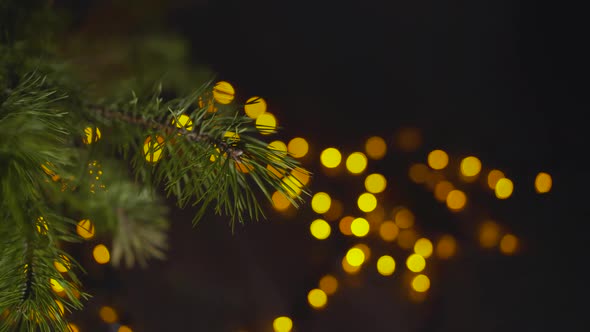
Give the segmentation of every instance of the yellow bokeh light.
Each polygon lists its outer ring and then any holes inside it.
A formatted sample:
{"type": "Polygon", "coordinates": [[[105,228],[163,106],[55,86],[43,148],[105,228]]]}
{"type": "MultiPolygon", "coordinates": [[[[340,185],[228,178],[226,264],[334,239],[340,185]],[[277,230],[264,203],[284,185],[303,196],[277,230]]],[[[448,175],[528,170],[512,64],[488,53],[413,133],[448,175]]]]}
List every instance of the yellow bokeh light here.
{"type": "Polygon", "coordinates": [[[411,227],[415,224],[414,223],[415,218],[413,213],[408,209],[403,207],[399,208],[394,210],[394,220],[397,226],[402,229],[406,229],[411,227]]]}
{"type": "Polygon", "coordinates": [[[267,109],[267,104],[266,102],[263,98],[256,96],[249,98],[244,106],[245,114],[246,112],[247,116],[253,119],[257,119],[261,114],[265,113],[267,109]]]}
{"type": "Polygon", "coordinates": [[[284,176],[281,182],[281,186],[286,190],[286,193],[292,197],[295,197],[301,194],[303,185],[296,177],[292,175],[289,175],[285,177],[284,176]]]}
{"type": "Polygon", "coordinates": [[[473,156],[469,156],[462,159],[460,165],[460,170],[461,174],[467,177],[472,177],[477,175],[480,173],[482,166],[481,162],[477,157],[473,156]]]}
{"type": "Polygon", "coordinates": [[[357,247],[353,247],[347,251],[347,253],[345,257],[347,262],[352,266],[357,267],[363,264],[365,260],[365,254],[362,249],[357,247]]]}
{"type": "Polygon", "coordinates": [[[397,237],[397,242],[400,247],[404,249],[411,249],[414,245],[418,237],[418,235],[415,229],[412,228],[408,229],[401,229],[397,237]]]}
{"type": "Polygon", "coordinates": [[[176,118],[172,118],[172,125],[176,125],[177,128],[183,128],[188,131],[192,131],[193,127],[193,123],[189,116],[185,114],[181,114],[178,118],[178,122],[176,122],[176,118]]]}
{"type": "Polygon", "coordinates": [[[132,330],[129,326],[125,325],[120,325],[117,331],[118,332],[132,332],[132,330]]]}
{"type": "Polygon", "coordinates": [[[93,252],[93,256],[96,262],[100,264],[105,264],[109,262],[110,260],[110,254],[108,249],[105,245],[101,244],[99,244],[94,247],[93,252]]]}
{"type": "Polygon", "coordinates": [[[384,241],[392,242],[396,239],[399,233],[399,229],[397,225],[392,221],[385,221],[380,225],[379,229],[379,233],[381,237],[384,241]]]}
{"type": "Polygon", "coordinates": [[[350,226],[352,234],[358,237],[362,237],[366,236],[369,232],[370,228],[370,224],[369,223],[365,218],[359,217],[353,220],[350,226]]]}
{"type": "Polygon", "coordinates": [[[83,143],[86,144],[91,144],[98,141],[101,137],[101,132],[99,128],[97,127],[86,127],[84,130],[85,135],[83,138],[83,143]]]}
{"type": "Polygon", "coordinates": [[[52,278],[49,280],[51,288],[54,292],[59,293],[64,291],[64,289],[60,282],[52,278]]]}
{"type": "Polygon", "coordinates": [[[340,220],[339,225],[339,229],[342,234],[347,235],[353,235],[352,233],[351,226],[352,222],[354,219],[354,217],[350,216],[345,216],[340,220]]]}
{"type": "Polygon", "coordinates": [[[504,173],[502,171],[495,169],[493,169],[488,173],[487,180],[488,187],[493,190],[495,189],[497,182],[501,179],[505,177],[504,173]]]}
{"type": "Polygon", "coordinates": [[[505,254],[509,255],[515,253],[518,247],[518,239],[515,235],[511,234],[506,234],[501,238],[500,243],[500,251],[505,254]]]}
{"type": "Polygon", "coordinates": [[[366,169],[367,165],[367,158],[364,153],[360,152],[353,152],[347,157],[346,162],[346,167],[349,172],[353,174],[357,174],[361,173],[366,169]]]}
{"type": "Polygon", "coordinates": [[[423,274],[419,274],[414,277],[411,284],[413,289],[418,292],[426,292],[430,287],[430,280],[427,276],[423,274]]]}
{"type": "Polygon", "coordinates": [[[506,178],[503,178],[498,180],[495,187],[495,194],[497,198],[502,199],[506,199],[510,197],[512,193],[514,188],[513,183],[510,179],[506,178]]]}
{"type": "Polygon", "coordinates": [[[409,169],[409,173],[408,174],[411,180],[416,183],[424,183],[426,180],[430,171],[426,165],[421,163],[415,163],[417,164],[412,164],[409,169]]]}
{"type": "Polygon", "coordinates": [[[78,326],[76,324],[72,323],[68,323],[66,330],[68,332],[78,332],[80,331],[78,326]]]}
{"type": "Polygon", "coordinates": [[[327,295],[323,290],[316,288],[311,290],[308,294],[307,299],[308,297],[308,302],[312,307],[316,309],[320,309],[325,307],[327,303],[327,295]]]}
{"type": "Polygon", "coordinates": [[[274,332],[289,332],[292,330],[293,324],[292,320],[289,317],[285,316],[281,316],[276,318],[275,318],[273,322],[273,326],[274,332]]]}
{"type": "Polygon", "coordinates": [[[254,121],[256,122],[256,127],[260,133],[264,135],[268,135],[272,134],[276,131],[277,123],[276,117],[272,114],[268,112],[266,112],[257,117],[258,118],[254,121]]]}
{"type": "Polygon", "coordinates": [[[154,163],[158,162],[162,158],[164,143],[164,139],[162,136],[156,135],[154,141],[152,136],[148,136],[144,142],[143,149],[144,154],[146,161],[154,163]]]}
{"type": "Polygon", "coordinates": [[[435,186],[434,191],[434,195],[437,201],[441,202],[445,202],[449,193],[453,190],[454,190],[454,188],[453,184],[448,181],[444,180],[443,181],[439,181],[435,186]]]}
{"type": "Polygon", "coordinates": [[[484,248],[491,248],[497,245],[499,241],[500,237],[500,229],[499,225],[495,222],[491,220],[487,220],[482,222],[479,228],[479,237],[478,235],[480,245],[484,248]]]}
{"type": "Polygon", "coordinates": [[[338,287],[338,280],[333,276],[329,274],[322,277],[319,282],[319,288],[323,290],[327,295],[331,295],[335,293],[337,291],[338,287]]]}
{"type": "Polygon", "coordinates": [[[318,239],[321,240],[328,238],[331,232],[331,228],[329,224],[325,220],[321,219],[315,219],[310,225],[310,231],[313,236],[318,239]]]}
{"type": "Polygon", "coordinates": [[[342,156],[339,150],[333,147],[329,147],[322,151],[320,155],[320,158],[322,165],[328,168],[334,168],[340,165],[342,156]]]}
{"type": "Polygon", "coordinates": [[[462,210],[465,206],[467,201],[467,198],[464,192],[460,190],[456,189],[454,189],[448,193],[446,200],[447,207],[451,210],[454,211],[458,211],[462,210]]]}
{"type": "Polygon", "coordinates": [[[426,264],[424,257],[418,254],[414,253],[409,256],[406,261],[406,264],[409,270],[413,272],[419,272],[423,270],[425,268],[426,264]]]}
{"type": "Polygon", "coordinates": [[[118,320],[118,316],[116,312],[113,307],[107,306],[102,306],[99,310],[99,315],[102,320],[107,323],[114,323],[118,320]]]}
{"type": "Polygon", "coordinates": [[[433,150],[429,153],[427,158],[428,164],[432,169],[437,170],[441,170],[445,168],[448,164],[449,160],[448,154],[444,151],[439,149],[434,149],[436,150],[433,150]]]}
{"type": "Polygon", "coordinates": [[[448,259],[456,254],[457,246],[456,241],[453,236],[446,234],[441,236],[437,243],[436,248],[436,253],[439,258],[444,259],[448,259]]]}
{"type": "Polygon", "coordinates": [[[419,255],[420,255],[425,258],[426,258],[430,257],[433,251],[433,245],[432,243],[429,239],[425,238],[420,238],[415,242],[414,247],[414,252],[419,255]]]}
{"type": "Polygon", "coordinates": [[[375,160],[379,160],[383,158],[386,154],[387,146],[385,140],[381,137],[377,136],[373,136],[368,138],[365,144],[365,151],[368,157],[375,160]]]}
{"type": "Polygon", "coordinates": [[[395,269],[395,261],[392,257],[388,255],[384,255],[379,258],[377,262],[377,269],[380,274],[384,276],[387,276],[392,275],[395,269]]]}
{"type": "Polygon", "coordinates": [[[297,179],[304,186],[308,184],[310,179],[310,173],[307,171],[299,167],[296,167],[291,173],[291,175],[297,179]]]}
{"type": "Polygon", "coordinates": [[[342,269],[349,274],[355,274],[360,271],[361,265],[356,266],[350,265],[348,261],[346,256],[344,257],[343,258],[341,264],[342,265],[342,269]]]}
{"type": "Polygon", "coordinates": [[[375,196],[373,194],[369,193],[364,193],[359,196],[357,200],[357,204],[360,210],[364,212],[369,212],[374,210],[377,206],[377,200],[375,196]]]}
{"type": "Polygon", "coordinates": [[[295,137],[288,142],[287,149],[291,156],[295,158],[301,158],[308,154],[309,149],[309,145],[307,141],[303,138],[299,137],[295,137]]]}
{"type": "Polygon", "coordinates": [[[93,236],[94,238],[95,230],[93,223],[88,219],[83,219],[78,222],[76,227],[76,231],[78,235],[85,239],[91,239],[93,236]]]}
{"type": "Polygon", "coordinates": [[[60,254],[59,259],[54,261],[54,266],[59,272],[63,273],[67,272],[70,268],[71,267],[71,263],[68,257],[65,256],[60,254]]]}
{"type": "Polygon", "coordinates": [[[552,186],[552,178],[548,173],[544,172],[539,172],[541,173],[538,173],[535,179],[535,189],[537,193],[546,193],[550,191],[552,186]]]}
{"type": "Polygon", "coordinates": [[[313,195],[311,202],[311,206],[314,211],[319,214],[320,214],[324,213],[328,211],[331,205],[331,198],[328,193],[322,192],[318,192],[313,195]]]}
{"type": "Polygon", "coordinates": [[[235,95],[235,91],[233,87],[229,82],[224,81],[220,81],[215,84],[213,91],[213,96],[216,101],[221,104],[228,104],[233,100],[235,95]]]}
{"type": "Polygon", "coordinates": [[[281,211],[283,211],[287,209],[291,204],[291,203],[287,197],[283,193],[279,191],[275,191],[272,196],[272,200],[273,206],[276,210],[281,211]]]}
{"type": "Polygon", "coordinates": [[[287,152],[287,145],[283,142],[279,140],[272,141],[274,142],[269,143],[267,147],[272,150],[273,150],[276,155],[282,157],[286,156],[287,152]]]}
{"type": "Polygon", "coordinates": [[[385,177],[381,174],[377,173],[374,173],[367,176],[364,183],[365,187],[368,192],[376,194],[376,193],[380,193],[384,191],[387,185],[387,181],[385,177]]]}

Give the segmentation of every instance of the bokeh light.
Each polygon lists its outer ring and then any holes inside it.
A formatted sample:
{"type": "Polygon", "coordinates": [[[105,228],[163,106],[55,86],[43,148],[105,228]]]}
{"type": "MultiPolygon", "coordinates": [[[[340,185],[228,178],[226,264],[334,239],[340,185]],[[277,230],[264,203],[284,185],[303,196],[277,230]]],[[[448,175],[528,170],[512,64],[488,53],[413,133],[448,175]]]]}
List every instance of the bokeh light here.
{"type": "Polygon", "coordinates": [[[446,203],[448,208],[452,211],[460,211],[465,207],[467,200],[467,198],[464,192],[460,190],[456,189],[454,189],[449,192],[446,199],[446,203]]]}
{"type": "Polygon", "coordinates": [[[324,213],[323,214],[324,218],[329,221],[333,221],[341,217],[342,213],[343,213],[344,207],[342,202],[336,199],[332,199],[331,201],[330,208],[324,213]]]}
{"type": "Polygon", "coordinates": [[[178,128],[183,128],[188,131],[192,131],[193,127],[193,123],[189,116],[185,114],[181,114],[178,118],[175,118],[172,119],[172,125],[174,125],[178,128]],[[177,119],[178,119],[178,123],[177,120],[177,119]]]}
{"type": "Polygon", "coordinates": [[[321,219],[315,219],[310,225],[310,231],[313,236],[317,239],[322,240],[328,238],[331,232],[331,228],[329,224],[325,220],[321,219]]]}
{"type": "Polygon", "coordinates": [[[435,185],[434,192],[435,199],[440,202],[446,202],[448,195],[451,191],[455,189],[452,183],[448,181],[444,180],[440,181],[435,185]]]}
{"type": "Polygon", "coordinates": [[[102,320],[107,323],[115,323],[118,319],[118,315],[114,309],[110,306],[102,306],[99,310],[99,315],[102,320]]]}
{"type": "Polygon", "coordinates": [[[125,325],[120,325],[117,331],[118,332],[132,332],[132,330],[129,326],[125,325]]]}
{"type": "Polygon", "coordinates": [[[426,262],[423,256],[419,255],[420,254],[413,253],[407,258],[406,263],[407,266],[410,271],[414,272],[418,272],[422,271],[425,267],[426,266],[426,262]]]}
{"type": "Polygon", "coordinates": [[[107,247],[103,244],[98,244],[94,247],[93,252],[93,256],[96,262],[100,264],[105,264],[109,262],[110,260],[110,253],[107,247]]]}
{"type": "Polygon", "coordinates": [[[452,235],[444,234],[439,239],[436,245],[436,254],[439,258],[444,259],[448,259],[455,255],[457,248],[457,244],[455,239],[452,235]]]}
{"type": "Polygon", "coordinates": [[[505,174],[501,171],[496,169],[492,169],[488,174],[487,179],[487,183],[488,187],[492,190],[495,190],[496,185],[499,180],[505,177],[505,174]]]}
{"type": "Polygon", "coordinates": [[[511,234],[506,234],[501,238],[500,243],[500,251],[505,254],[510,255],[515,253],[518,247],[518,239],[515,235],[511,234]]]}
{"type": "Polygon", "coordinates": [[[360,270],[361,265],[359,264],[358,266],[354,266],[350,264],[347,258],[347,256],[344,256],[341,263],[342,267],[342,269],[347,273],[352,275],[358,273],[360,270]]]}
{"type": "Polygon", "coordinates": [[[290,207],[291,203],[287,197],[283,193],[279,191],[275,191],[272,195],[271,197],[273,206],[276,210],[280,211],[284,211],[290,207]]]}
{"type": "Polygon", "coordinates": [[[380,225],[379,230],[380,237],[385,241],[390,242],[394,242],[397,237],[399,233],[399,229],[397,225],[392,221],[388,220],[389,221],[385,221],[380,225]]]}
{"type": "Polygon", "coordinates": [[[387,276],[392,275],[395,269],[395,261],[393,257],[388,255],[382,255],[377,261],[377,269],[380,274],[384,276],[387,276]]]}
{"type": "Polygon", "coordinates": [[[260,133],[260,134],[265,135],[269,135],[275,133],[277,125],[277,121],[275,116],[272,114],[268,112],[264,112],[256,118],[255,123],[256,127],[260,133]]]}
{"type": "Polygon", "coordinates": [[[216,101],[221,104],[229,104],[234,98],[235,94],[235,90],[232,85],[228,82],[224,81],[220,81],[215,84],[213,91],[213,96],[216,101]]]}
{"type": "Polygon", "coordinates": [[[375,196],[373,194],[369,193],[363,193],[358,197],[357,201],[357,205],[361,211],[365,212],[369,212],[374,210],[377,206],[377,200],[375,196]]]}
{"type": "Polygon", "coordinates": [[[153,163],[157,162],[161,159],[163,155],[164,140],[163,136],[155,135],[155,137],[149,136],[144,140],[143,150],[146,161],[153,163]]]}
{"type": "Polygon", "coordinates": [[[286,316],[281,316],[276,318],[275,318],[273,322],[273,326],[274,332],[289,332],[293,329],[293,324],[292,319],[286,316]]]}
{"type": "Polygon", "coordinates": [[[445,168],[448,164],[449,160],[448,154],[444,151],[440,149],[436,149],[431,151],[428,155],[427,160],[428,164],[432,169],[437,170],[441,170],[445,168]]]}
{"type": "Polygon", "coordinates": [[[276,153],[277,157],[276,159],[278,160],[283,157],[287,155],[287,145],[283,142],[279,140],[275,140],[268,144],[268,148],[276,153]]]}
{"type": "Polygon", "coordinates": [[[367,165],[367,158],[364,153],[360,152],[353,152],[347,157],[346,162],[346,167],[349,172],[353,174],[357,174],[361,173],[366,169],[367,165]]]}
{"type": "Polygon", "coordinates": [[[340,219],[339,225],[339,229],[342,234],[345,235],[353,235],[351,228],[351,225],[354,219],[354,217],[350,216],[344,216],[344,217],[340,219]]]}
{"type": "Polygon", "coordinates": [[[479,228],[478,237],[481,247],[486,248],[490,248],[494,247],[498,244],[500,237],[500,229],[499,225],[495,222],[491,220],[486,220],[480,224],[479,228]]]}
{"type": "Polygon", "coordinates": [[[287,145],[287,149],[291,156],[295,158],[301,158],[308,154],[309,149],[309,145],[308,143],[304,138],[300,137],[295,137],[290,140],[287,145]]]}
{"type": "Polygon", "coordinates": [[[365,179],[364,186],[365,184],[365,189],[369,192],[374,194],[383,192],[385,189],[387,185],[387,181],[385,177],[381,174],[377,173],[373,173],[368,175],[365,179]]]}
{"type": "Polygon", "coordinates": [[[415,163],[410,166],[408,173],[410,179],[414,182],[420,184],[425,182],[427,178],[430,171],[427,165],[420,163],[415,163]]]}
{"type": "Polygon", "coordinates": [[[350,248],[347,252],[345,257],[347,262],[352,266],[358,267],[359,266],[363,264],[365,260],[365,254],[362,249],[361,249],[357,247],[350,248]]]}
{"type": "Polygon", "coordinates": [[[331,203],[331,199],[330,195],[324,192],[317,192],[312,196],[311,203],[312,208],[316,213],[320,214],[324,213],[329,210],[331,203]]]}
{"type": "Polygon", "coordinates": [[[401,208],[394,209],[393,217],[396,224],[400,229],[404,229],[412,227],[414,225],[415,219],[414,214],[408,209],[404,207],[399,207],[401,208]]]}
{"type": "Polygon", "coordinates": [[[359,217],[353,220],[350,226],[352,234],[358,237],[362,237],[366,236],[369,232],[370,228],[370,224],[369,223],[365,218],[359,217]]]}
{"type": "Polygon", "coordinates": [[[255,96],[248,98],[244,106],[244,110],[247,116],[253,119],[257,119],[261,114],[265,113],[267,109],[267,105],[266,100],[261,97],[255,96]]]}
{"type": "Polygon", "coordinates": [[[418,239],[418,235],[415,229],[411,228],[407,228],[409,229],[401,229],[397,237],[397,242],[398,246],[404,249],[411,249],[414,245],[417,239],[418,239]]]}
{"type": "Polygon", "coordinates": [[[316,288],[309,291],[307,298],[308,298],[308,302],[312,307],[316,309],[320,309],[325,307],[327,303],[327,297],[326,293],[322,290],[318,288],[316,288]]]}
{"type": "Polygon", "coordinates": [[[410,152],[414,151],[418,149],[422,143],[422,135],[420,129],[412,127],[405,127],[396,132],[395,137],[395,142],[397,147],[401,150],[406,152],[410,152]]]}
{"type": "Polygon", "coordinates": [[[418,274],[412,279],[412,283],[411,284],[413,289],[418,292],[426,292],[430,287],[430,280],[426,275],[422,274],[418,274]]]}
{"type": "Polygon", "coordinates": [[[83,238],[88,240],[94,237],[95,231],[94,224],[88,219],[82,219],[77,223],[76,230],[77,234],[83,238]]]}
{"type": "Polygon", "coordinates": [[[472,177],[477,175],[480,173],[482,166],[481,162],[477,157],[473,156],[469,156],[462,159],[460,165],[460,171],[462,175],[468,177],[472,177]]]}
{"type": "Polygon", "coordinates": [[[546,193],[550,191],[552,186],[552,178],[548,173],[544,172],[540,172],[536,175],[535,182],[535,189],[537,193],[546,193]]]}
{"type": "Polygon", "coordinates": [[[69,258],[63,255],[59,255],[59,260],[55,260],[54,262],[54,266],[59,272],[64,273],[68,271],[70,269],[71,265],[69,258]]]}
{"type": "Polygon", "coordinates": [[[50,286],[54,292],[59,293],[64,291],[64,289],[61,283],[58,281],[52,278],[49,280],[50,286]]]}
{"type": "Polygon", "coordinates": [[[513,183],[510,179],[506,178],[502,178],[497,181],[495,188],[495,194],[497,198],[501,199],[505,199],[509,198],[512,194],[514,188],[513,183]]]}
{"type": "Polygon", "coordinates": [[[324,291],[327,295],[331,295],[333,294],[337,291],[338,287],[338,281],[333,275],[329,274],[322,277],[319,282],[319,288],[324,291]]]}
{"type": "Polygon", "coordinates": [[[340,165],[342,156],[339,150],[333,147],[330,147],[323,150],[320,155],[320,158],[322,165],[328,168],[334,168],[340,165]]]}
{"type": "Polygon", "coordinates": [[[368,157],[375,160],[381,160],[385,155],[387,150],[387,146],[385,140],[381,137],[377,136],[373,136],[368,138],[365,144],[365,151],[368,157]]]}
{"type": "Polygon", "coordinates": [[[420,238],[415,242],[414,247],[414,252],[419,255],[420,255],[425,258],[426,258],[430,257],[433,251],[433,245],[432,243],[429,239],[425,238],[420,238]]]}

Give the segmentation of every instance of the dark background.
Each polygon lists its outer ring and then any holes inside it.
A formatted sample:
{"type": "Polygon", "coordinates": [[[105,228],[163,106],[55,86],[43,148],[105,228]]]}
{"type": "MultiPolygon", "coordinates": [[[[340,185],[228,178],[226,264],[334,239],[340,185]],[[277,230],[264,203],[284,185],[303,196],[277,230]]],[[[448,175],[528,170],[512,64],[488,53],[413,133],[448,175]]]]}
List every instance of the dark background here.
{"type": "Polygon", "coordinates": [[[87,281],[95,297],[88,303],[87,312],[74,315],[84,330],[108,331],[95,314],[101,305],[112,304],[135,331],[271,331],[272,318],[283,314],[292,317],[295,331],[585,331],[586,293],[586,214],[582,199],[586,197],[585,131],[587,59],[584,11],[565,2],[547,4],[534,1],[312,1],[281,2],[257,1],[209,1],[85,2],[68,4],[78,13],[78,24],[116,26],[139,16],[185,37],[189,43],[192,62],[207,66],[236,87],[238,99],[253,95],[263,96],[283,128],[282,137],[304,136],[311,144],[310,156],[303,165],[316,174],[310,189],[340,194],[344,201],[358,191],[359,181],[350,178],[325,176],[318,161],[320,150],[334,145],[346,152],[359,151],[369,135],[381,135],[392,147],[395,132],[404,127],[420,128],[424,143],[414,154],[391,149],[384,160],[370,164],[368,169],[385,173],[398,201],[411,207],[424,234],[452,233],[460,240],[461,254],[449,261],[433,263],[432,286],[424,303],[409,302],[402,289],[401,263],[393,277],[388,279],[371,272],[341,279],[340,288],[322,311],[310,310],[305,297],[324,273],[339,273],[341,255],[352,242],[337,233],[324,242],[311,239],[308,225],[317,216],[305,205],[295,217],[285,218],[269,210],[269,220],[241,225],[233,235],[223,218],[211,217],[194,228],[190,225],[191,211],[172,210],[171,248],[168,261],[152,263],[146,270],[119,271],[109,268],[95,268],[87,281]],[[499,167],[515,180],[515,193],[508,201],[499,201],[488,192],[472,190],[473,209],[461,217],[449,213],[423,188],[407,180],[407,166],[413,162],[424,162],[428,151],[441,147],[454,156],[477,155],[487,167],[499,167]],[[492,216],[520,237],[523,249],[515,256],[480,250],[471,236],[469,222],[483,215],[492,216]],[[546,195],[535,194],[532,184],[537,171],[548,171],[553,177],[553,191],[546,195]]]}

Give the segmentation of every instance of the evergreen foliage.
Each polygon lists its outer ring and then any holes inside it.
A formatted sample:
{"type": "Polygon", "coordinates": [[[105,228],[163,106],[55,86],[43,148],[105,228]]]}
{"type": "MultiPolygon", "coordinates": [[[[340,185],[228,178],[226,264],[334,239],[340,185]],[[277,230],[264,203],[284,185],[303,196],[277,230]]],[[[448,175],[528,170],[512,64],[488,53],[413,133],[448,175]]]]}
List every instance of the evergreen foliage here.
{"type": "MultiPolygon", "coordinates": [[[[308,191],[293,172],[308,173],[288,153],[270,148],[260,131],[274,132],[276,128],[262,128],[243,112],[243,106],[234,101],[221,101],[224,93],[216,88],[214,76],[205,69],[187,64],[184,44],[177,38],[156,35],[129,37],[125,41],[115,38],[102,40],[102,53],[93,49],[95,57],[109,53],[111,67],[121,54],[134,54],[133,60],[126,59],[122,75],[101,75],[100,64],[91,70],[68,56],[66,49],[79,47],[80,43],[67,28],[67,14],[46,1],[27,0],[21,1],[0,0],[0,331],[64,331],[68,326],[63,312],[82,309],[90,294],[85,293],[77,275],[85,270],[64,248],[67,243],[81,242],[80,228],[87,233],[104,235],[111,239],[111,262],[117,266],[146,266],[150,258],[165,259],[166,233],[169,226],[164,195],[175,200],[179,207],[195,207],[194,224],[210,213],[225,216],[231,226],[265,217],[258,195],[270,200],[273,191],[280,191],[297,207],[308,191]],[[59,43],[67,37],[71,37],[68,43],[59,43]],[[198,81],[201,87],[191,91],[198,81]]],[[[89,53],[79,52],[80,57],[89,57],[89,53]]]]}

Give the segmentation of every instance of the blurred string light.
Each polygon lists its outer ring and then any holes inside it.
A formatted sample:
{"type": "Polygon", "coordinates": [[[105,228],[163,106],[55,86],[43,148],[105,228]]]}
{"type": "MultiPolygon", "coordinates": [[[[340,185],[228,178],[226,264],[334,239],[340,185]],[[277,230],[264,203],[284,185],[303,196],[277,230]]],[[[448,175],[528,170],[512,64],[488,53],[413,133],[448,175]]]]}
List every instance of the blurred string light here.
{"type": "Polygon", "coordinates": [[[250,98],[249,98],[244,106],[245,113],[251,118],[253,119],[257,119],[260,115],[266,112],[267,108],[267,105],[266,101],[261,97],[255,96],[250,98]]]}
{"type": "Polygon", "coordinates": [[[288,152],[295,158],[302,158],[306,156],[309,150],[309,146],[308,141],[301,137],[296,137],[291,139],[288,143],[287,148],[288,152]]]}
{"type": "Polygon", "coordinates": [[[540,172],[536,175],[534,183],[536,192],[541,194],[546,193],[547,193],[551,190],[552,184],[552,179],[550,175],[548,173],[544,172],[540,172]]]}
{"type": "Polygon", "coordinates": [[[289,332],[292,330],[293,326],[293,322],[292,322],[291,318],[290,318],[286,316],[281,316],[276,318],[275,318],[273,322],[273,328],[274,332],[289,332]]]}
{"type": "Polygon", "coordinates": [[[107,264],[110,260],[110,253],[107,247],[103,244],[97,244],[93,249],[93,256],[96,262],[100,264],[107,264]]]}
{"type": "Polygon", "coordinates": [[[340,165],[342,158],[341,152],[337,149],[333,147],[330,147],[323,150],[320,155],[320,160],[323,166],[327,167],[328,168],[334,168],[340,165]]]}
{"type": "Polygon", "coordinates": [[[353,174],[360,174],[366,169],[368,161],[367,158],[364,153],[360,152],[353,152],[347,157],[346,162],[346,167],[349,172],[353,174]]]}

